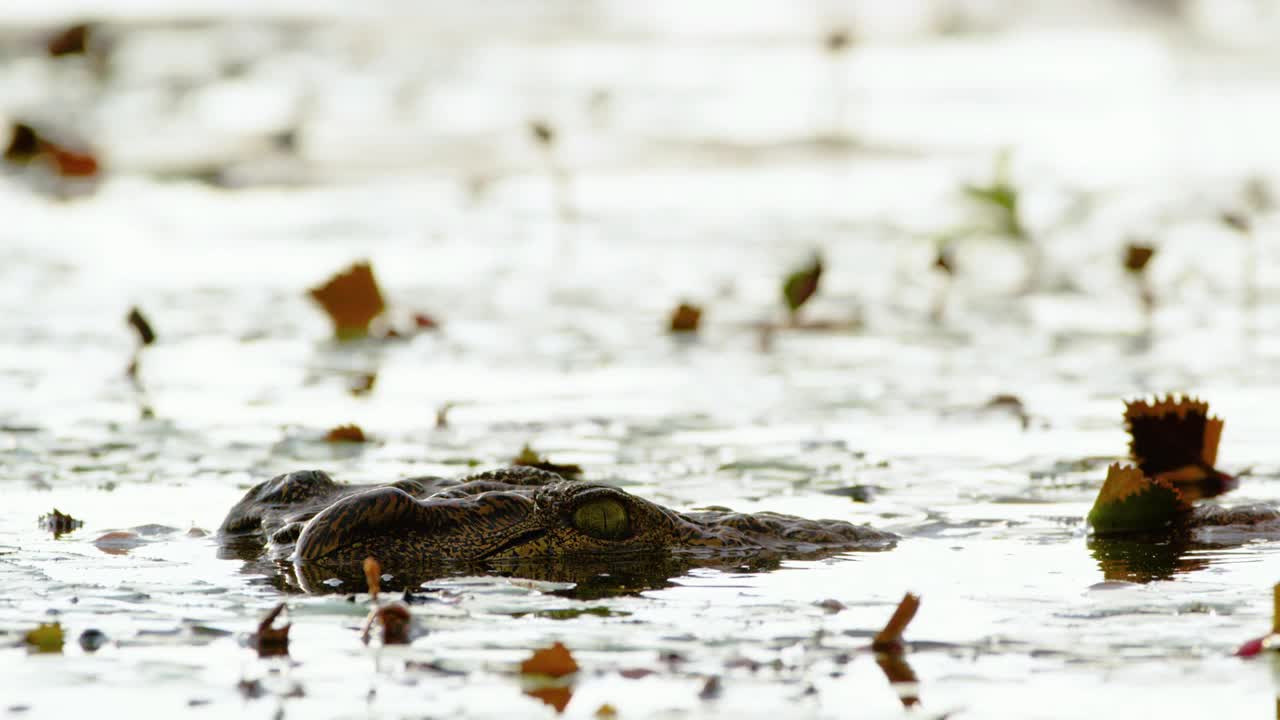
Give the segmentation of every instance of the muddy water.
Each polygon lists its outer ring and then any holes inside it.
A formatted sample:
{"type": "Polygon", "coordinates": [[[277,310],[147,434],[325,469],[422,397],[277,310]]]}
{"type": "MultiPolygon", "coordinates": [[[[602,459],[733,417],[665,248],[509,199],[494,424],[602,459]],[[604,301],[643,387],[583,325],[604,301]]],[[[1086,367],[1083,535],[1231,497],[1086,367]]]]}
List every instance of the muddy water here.
{"type": "Polygon", "coordinates": [[[1098,545],[1081,523],[1108,464],[1125,454],[1121,398],[1175,390],[1201,393],[1227,421],[1220,457],[1227,471],[1252,470],[1230,502],[1280,501],[1272,428],[1279,360],[1273,214],[1253,210],[1257,254],[1216,215],[1243,206],[1246,180],[1276,175],[1275,106],[1263,58],[1205,48],[1162,20],[1136,25],[1128,15],[1063,32],[1035,16],[985,35],[927,36],[917,17],[868,29],[869,42],[835,61],[815,49],[815,28],[844,19],[820,7],[799,19],[767,7],[729,16],[670,7],[663,23],[619,7],[559,9],[492,26],[488,15],[167,24],[143,3],[123,7],[108,74],[37,57],[29,26],[52,11],[13,18],[0,67],[0,113],[63,120],[95,140],[112,172],[92,195],[68,202],[48,196],[46,179],[10,172],[0,186],[0,646],[0,710],[19,716],[204,714],[285,717],[552,717],[514,672],[532,648],[563,640],[582,664],[565,716],[587,717],[609,703],[624,717],[897,717],[906,711],[865,646],[905,590],[921,592],[925,604],[908,634],[924,714],[1019,718],[1114,717],[1125,707],[1172,717],[1264,717],[1276,712],[1271,665],[1229,657],[1238,642],[1266,631],[1280,544],[1267,536],[1188,545],[1098,545]],[[308,595],[220,547],[211,533],[247,486],[278,473],[313,466],[364,483],[501,465],[526,443],[599,479],[680,509],[712,504],[867,522],[905,537],[894,551],[743,567],[675,568],[628,594],[599,584],[463,576],[430,582],[413,612],[421,634],[409,648],[366,649],[357,639],[365,598],[308,595]],[[396,312],[432,312],[444,329],[395,342],[337,345],[304,291],[347,263],[370,258],[396,312]],[[1037,278],[1027,279],[1036,251],[988,234],[959,245],[954,283],[930,269],[935,235],[974,221],[957,188],[988,179],[997,149],[1009,145],[1041,261],[1037,278]],[[818,247],[827,259],[822,291],[804,315],[831,327],[760,333],[760,323],[780,321],[779,279],[818,247]],[[259,616],[285,598],[293,621],[291,661],[261,660],[244,645],[259,616]],[[1135,236],[1160,246],[1150,271],[1160,305],[1148,319],[1116,258],[1135,236]],[[135,303],[149,314],[161,339],[141,354],[137,384],[124,375],[136,343],[122,319],[135,303]],[[662,332],[667,312],[682,298],[707,307],[699,339],[678,342],[662,332]],[[69,631],[62,654],[28,653],[23,633],[53,619],[69,631]],[[549,155],[526,138],[529,117],[550,119],[563,136],[549,155]],[[355,448],[323,443],[326,428],[356,421],[373,440],[355,448]],[[35,520],[56,506],[86,524],[54,539],[35,520]],[[143,527],[131,547],[95,545],[106,532],[143,527]],[[89,628],[109,639],[92,654],[74,641],[89,628]],[[1009,393],[1022,399],[1027,418],[988,402],[1009,393]],[[435,428],[437,409],[451,402],[447,428],[435,428]],[[814,604],[831,597],[846,607],[836,614],[814,604]],[[1249,305],[1246,265],[1259,285],[1249,305]]]}

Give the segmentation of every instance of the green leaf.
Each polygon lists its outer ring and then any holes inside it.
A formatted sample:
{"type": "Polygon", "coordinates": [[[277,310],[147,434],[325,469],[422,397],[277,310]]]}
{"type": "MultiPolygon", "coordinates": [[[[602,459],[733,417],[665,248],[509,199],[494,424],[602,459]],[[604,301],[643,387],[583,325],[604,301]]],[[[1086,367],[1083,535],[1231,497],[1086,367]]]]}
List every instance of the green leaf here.
{"type": "Polygon", "coordinates": [[[1164,529],[1182,519],[1191,508],[1179,491],[1166,481],[1153,479],[1145,475],[1136,467],[1109,466],[1107,477],[1088,516],[1088,522],[1096,534],[1101,535],[1150,531],[1164,529]]]}

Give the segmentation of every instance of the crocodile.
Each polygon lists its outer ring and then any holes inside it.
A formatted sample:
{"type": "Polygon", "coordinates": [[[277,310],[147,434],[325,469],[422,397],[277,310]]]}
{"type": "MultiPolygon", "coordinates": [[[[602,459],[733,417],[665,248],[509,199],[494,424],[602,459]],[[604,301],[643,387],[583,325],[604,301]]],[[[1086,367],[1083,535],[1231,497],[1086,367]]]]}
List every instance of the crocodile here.
{"type": "Polygon", "coordinates": [[[476,473],[461,478],[417,477],[380,485],[344,485],[318,469],[285,473],[252,487],[228,514],[218,533],[226,545],[238,547],[237,557],[254,557],[253,545],[263,549],[256,557],[292,567],[303,590],[322,590],[323,579],[357,580],[362,559],[375,556],[387,572],[406,581],[441,575],[448,567],[519,568],[518,572],[553,579],[582,579],[584,567],[597,574],[630,561],[663,573],[690,566],[749,562],[772,557],[819,557],[844,551],[889,549],[897,542],[894,533],[837,520],[813,520],[771,512],[737,513],[720,506],[681,513],[604,483],[569,480],[546,470],[519,466],[476,473]]]}

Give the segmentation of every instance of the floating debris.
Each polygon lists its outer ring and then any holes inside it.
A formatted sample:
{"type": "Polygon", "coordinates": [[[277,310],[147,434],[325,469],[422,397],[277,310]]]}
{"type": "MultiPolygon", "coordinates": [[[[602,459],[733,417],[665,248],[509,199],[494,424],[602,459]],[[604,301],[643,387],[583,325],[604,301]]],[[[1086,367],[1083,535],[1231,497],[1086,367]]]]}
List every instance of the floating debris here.
{"type": "Polygon", "coordinates": [[[26,644],[41,653],[58,653],[62,652],[64,641],[64,632],[60,623],[41,623],[37,628],[26,633],[24,639],[26,644]]]}
{"type": "Polygon", "coordinates": [[[566,646],[559,642],[555,642],[552,646],[537,650],[527,659],[520,664],[520,672],[524,675],[542,675],[557,678],[563,677],[578,672],[579,666],[566,646]]]}
{"type": "Polygon", "coordinates": [[[78,639],[78,643],[85,652],[91,653],[95,652],[108,642],[108,637],[101,631],[97,629],[91,628],[83,631],[78,639]]]}
{"type": "Polygon", "coordinates": [[[331,443],[363,443],[368,440],[363,430],[357,424],[345,424],[334,427],[327,432],[324,438],[325,441],[331,443]]]}
{"type": "Polygon", "coordinates": [[[680,303],[672,313],[669,325],[670,333],[694,333],[698,331],[703,312],[701,308],[687,303],[680,303]]]}
{"type": "Polygon", "coordinates": [[[595,711],[595,717],[605,719],[617,717],[618,713],[617,709],[612,704],[604,703],[595,711]]]}
{"type": "Polygon", "coordinates": [[[280,602],[260,621],[257,631],[252,638],[252,643],[260,658],[289,655],[289,633],[292,623],[287,623],[280,627],[275,627],[274,622],[286,608],[286,603],[280,602]]]}
{"type": "Polygon", "coordinates": [[[323,285],[310,290],[309,294],[324,310],[332,322],[335,336],[340,341],[358,340],[368,337],[371,322],[385,310],[385,303],[369,262],[361,262],[334,276],[323,285]]]}
{"type": "Polygon", "coordinates": [[[71,532],[83,526],[83,521],[77,519],[54,508],[51,513],[41,516],[38,520],[40,527],[45,530],[52,533],[55,538],[59,537],[63,534],[71,532]]]}
{"type": "Polygon", "coordinates": [[[546,121],[538,120],[529,121],[529,130],[533,138],[541,145],[548,147],[554,145],[556,137],[555,129],[546,121]]]}
{"type": "Polygon", "coordinates": [[[127,317],[128,324],[135,330],[142,345],[145,346],[153,344],[156,340],[156,334],[150,322],[137,307],[131,308],[127,317]]]}
{"type": "Polygon", "coordinates": [[[823,39],[823,44],[827,52],[834,54],[840,53],[849,48],[852,44],[853,37],[851,32],[844,28],[837,28],[828,32],[823,39]]]}
{"type": "Polygon", "coordinates": [[[574,479],[583,473],[581,466],[574,464],[562,464],[554,463],[535,452],[527,443],[512,461],[512,465],[532,467],[544,470],[558,474],[567,479],[574,479]]]}

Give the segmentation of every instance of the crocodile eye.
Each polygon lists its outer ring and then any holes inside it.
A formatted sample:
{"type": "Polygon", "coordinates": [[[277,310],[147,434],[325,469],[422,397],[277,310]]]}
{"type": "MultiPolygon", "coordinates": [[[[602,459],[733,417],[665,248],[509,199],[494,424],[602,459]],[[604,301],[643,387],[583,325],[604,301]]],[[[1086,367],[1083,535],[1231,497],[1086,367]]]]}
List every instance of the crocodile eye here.
{"type": "Polygon", "coordinates": [[[578,530],[595,538],[609,540],[622,540],[630,535],[629,519],[625,507],[619,502],[609,498],[586,503],[576,509],[572,516],[572,524],[578,530]]]}

